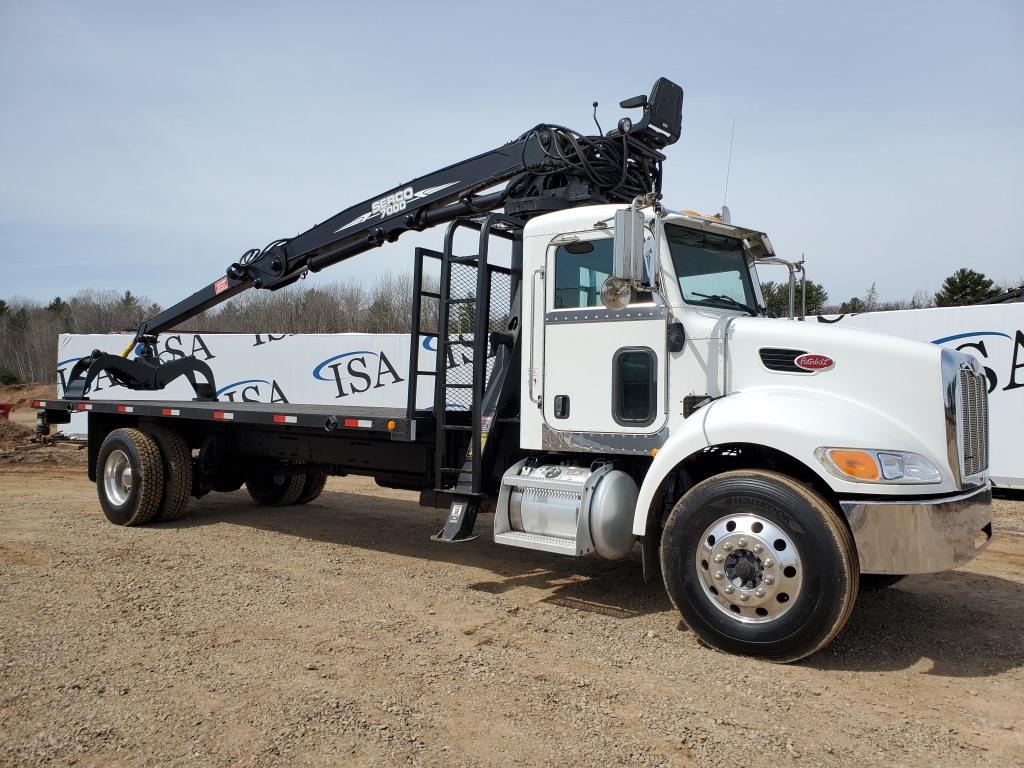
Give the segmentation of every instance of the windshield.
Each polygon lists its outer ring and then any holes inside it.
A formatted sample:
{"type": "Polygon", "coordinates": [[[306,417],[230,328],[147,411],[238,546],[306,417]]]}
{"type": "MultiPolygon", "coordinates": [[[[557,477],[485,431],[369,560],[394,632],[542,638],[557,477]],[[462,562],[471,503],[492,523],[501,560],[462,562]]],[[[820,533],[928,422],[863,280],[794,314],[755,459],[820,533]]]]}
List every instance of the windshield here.
{"type": "Polygon", "coordinates": [[[667,224],[664,229],[683,299],[689,303],[726,308],[739,309],[737,303],[756,311],[758,304],[741,240],[688,229],[675,225],[667,224]]]}

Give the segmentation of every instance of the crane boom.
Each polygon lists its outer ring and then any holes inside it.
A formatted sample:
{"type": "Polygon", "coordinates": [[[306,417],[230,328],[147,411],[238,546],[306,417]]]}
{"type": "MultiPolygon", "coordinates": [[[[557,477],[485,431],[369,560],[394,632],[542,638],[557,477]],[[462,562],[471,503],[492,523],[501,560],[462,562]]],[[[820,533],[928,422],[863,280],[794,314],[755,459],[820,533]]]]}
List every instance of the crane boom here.
{"type": "Polygon", "coordinates": [[[224,275],[138,326],[132,343],[120,356],[97,351],[74,366],[65,391],[68,398],[84,398],[94,377],[105,371],[115,382],[132,389],[162,389],[173,379],[186,375],[200,399],[215,399],[213,376],[207,365],[190,357],[161,363],[156,353],[157,335],[250,288],[279,290],[302,277],[399,238],[405,232],[423,230],[464,216],[501,209],[524,218],[580,204],[630,202],[639,195],[661,192],[663,154],[659,150],[679,139],[683,89],[661,77],[648,95],[622,101],[623,108],[643,107],[643,117],[635,123],[624,117],[616,129],[603,136],[587,136],[562,126],[541,124],[503,146],[417,178],[346,209],[295,237],[275,240],[263,248],[246,251],[240,259],[227,267],[224,275]],[[127,358],[133,348],[137,359],[127,358]]]}

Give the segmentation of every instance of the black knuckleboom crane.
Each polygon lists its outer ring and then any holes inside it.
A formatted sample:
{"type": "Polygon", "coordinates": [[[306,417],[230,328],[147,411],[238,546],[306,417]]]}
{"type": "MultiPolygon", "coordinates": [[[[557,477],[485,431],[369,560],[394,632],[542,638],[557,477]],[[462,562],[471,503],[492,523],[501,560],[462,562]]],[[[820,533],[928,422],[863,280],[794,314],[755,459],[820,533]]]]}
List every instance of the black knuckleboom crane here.
{"type": "Polygon", "coordinates": [[[635,123],[625,117],[607,135],[587,136],[558,125],[540,124],[503,146],[420,177],[387,192],[346,209],[295,237],[275,240],[263,248],[248,250],[218,279],[138,326],[133,342],[119,356],[96,350],[73,367],[65,390],[66,399],[85,399],[91,383],[103,372],[117,383],[134,390],[159,390],[182,375],[188,378],[199,400],[216,400],[216,388],[210,368],[192,356],[164,362],[156,355],[157,335],[250,288],[278,290],[307,275],[399,238],[406,231],[419,231],[464,217],[474,217],[502,208],[511,221],[525,222],[529,217],[574,205],[632,201],[638,196],[661,193],[663,155],[659,150],[675,142],[680,135],[683,92],[677,84],[660,77],[649,96],[637,96],[619,103],[622,108],[643,108],[643,117],[635,123]]]}
{"type": "Polygon", "coordinates": [[[620,102],[621,108],[644,110],[638,122],[624,116],[607,135],[586,135],[558,125],[540,124],[505,145],[418,178],[344,210],[299,235],[247,251],[221,277],[142,324],[120,356],[98,350],[76,363],[69,375],[63,400],[47,403],[40,425],[66,422],[71,411],[88,410],[90,415],[90,478],[95,476],[102,447],[93,437],[122,423],[116,407],[155,424],[166,413],[181,414],[177,426],[199,452],[192,475],[192,495],[237,488],[241,482],[313,466],[340,473],[371,468],[379,484],[421,491],[421,505],[452,508],[439,540],[454,541],[470,538],[478,506],[494,496],[502,474],[518,451],[519,318],[523,228],[529,218],[572,206],[657,200],[661,194],[663,150],[680,136],[683,90],[662,77],[649,93],[620,102]],[[195,356],[160,360],[157,345],[159,334],[250,288],[280,290],[307,275],[397,239],[405,232],[421,230],[448,223],[443,253],[418,247],[416,255],[407,402],[406,409],[352,409],[341,414],[334,406],[289,404],[287,414],[273,413],[256,403],[219,405],[213,371],[195,356]],[[91,386],[101,374],[129,390],[161,390],[177,378],[186,377],[195,392],[193,401],[134,401],[129,405],[87,400],[91,386]],[[422,298],[438,300],[436,370],[421,371],[418,356],[422,298]],[[454,256],[453,241],[459,227],[480,232],[480,250],[475,256],[454,256]],[[510,269],[487,263],[490,238],[499,237],[512,241],[510,269]],[[417,382],[420,376],[434,377],[433,411],[417,411],[417,382]],[[285,441],[262,425],[272,419],[284,419],[305,437],[298,443],[285,441]],[[429,257],[442,262],[438,291],[424,290],[423,267],[429,257]],[[470,380],[449,380],[448,358],[472,361],[470,380]],[[338,430],[346,433],[350,421],[370,428],[351,441],[328,438],[338,430]],[[232,419],[229,431],[213,426],[209,419],[232,419]],[[501,285],[501,301],[492,302],[496,283],[501,285]]]}

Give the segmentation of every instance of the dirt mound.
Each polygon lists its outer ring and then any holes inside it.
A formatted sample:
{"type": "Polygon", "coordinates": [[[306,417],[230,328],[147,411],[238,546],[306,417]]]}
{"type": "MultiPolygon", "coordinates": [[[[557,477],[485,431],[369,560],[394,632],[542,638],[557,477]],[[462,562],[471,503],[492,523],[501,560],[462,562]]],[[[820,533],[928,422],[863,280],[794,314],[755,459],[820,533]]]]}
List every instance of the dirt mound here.
{"type": "Polygon", "coordinates": [[[0,468],[17,466],[22,467],[47,466],[76,468],[84,474],[84,469],[87,464],[88,455],[85,449],[72,444],[62,444],[50,445],[26,443],[19,449],[0,449],[0,468]]]}
{"type": "Polygon", "coordinates": [[[57,395],[57,385],[53,383],[32,383],[6,386],[0,386],[0,403],[12,403],[17,408],[29,408],[32,400],[56,399],[57,395]]]}
{"type": "Polygon", "coordinates": [[[34,435],[34,431],[16,423],[0,417],[0,446],[5,447],[10,447],[25,443],[31,440],[34,435]]]}

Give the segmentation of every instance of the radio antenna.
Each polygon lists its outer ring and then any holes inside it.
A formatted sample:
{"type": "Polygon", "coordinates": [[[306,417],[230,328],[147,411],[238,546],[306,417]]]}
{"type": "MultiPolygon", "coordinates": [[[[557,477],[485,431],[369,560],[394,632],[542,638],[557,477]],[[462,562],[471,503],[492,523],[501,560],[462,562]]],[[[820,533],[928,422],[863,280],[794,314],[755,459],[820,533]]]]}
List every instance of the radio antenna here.
{"type": "Polygon", "coordinates": [[[725,188],[723,198],[723,208],[726,206],[731,168],[731,162],[733,151],[736,119],[734,117],[732,121],[732,126],[726,176],[725,183],[725,188]]]}
{"type": "Polygon", "coordinates": [[[597,115],[598,101],[593,101],[593,118],[598,130],[599,135],[603,135],[603,131],[598,120],[597,115]]]}

